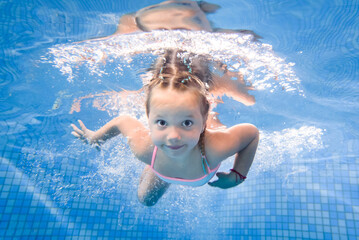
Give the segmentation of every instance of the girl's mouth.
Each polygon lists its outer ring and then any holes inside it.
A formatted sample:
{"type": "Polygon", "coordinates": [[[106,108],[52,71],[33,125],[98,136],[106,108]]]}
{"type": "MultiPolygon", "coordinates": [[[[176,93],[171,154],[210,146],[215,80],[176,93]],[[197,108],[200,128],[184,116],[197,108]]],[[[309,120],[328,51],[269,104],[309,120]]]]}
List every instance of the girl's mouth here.
{"type": "Polygon", "coordinates": [[[167,145],[166,145],[169,149],[173,150],[177,150],[183,147],[184,145],[171,146],[167,145]]]}

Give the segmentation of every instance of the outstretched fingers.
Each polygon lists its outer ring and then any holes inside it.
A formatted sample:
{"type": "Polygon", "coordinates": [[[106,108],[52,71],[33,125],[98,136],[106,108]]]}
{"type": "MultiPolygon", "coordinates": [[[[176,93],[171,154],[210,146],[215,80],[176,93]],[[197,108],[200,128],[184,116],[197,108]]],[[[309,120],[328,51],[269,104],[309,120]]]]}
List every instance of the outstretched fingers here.
{"type": "Polygon", "coordinates": [[[78,120],[78,122],[83,132],[85,132],[87,129],[83,122],[80,120],[78,120]]]}
{"type": "Polygon", "coordinates": [[[73,136],[83,141],[84,143],[93,145],[98,150],[100,150],[100,146],[101,142],[100,140],[94,140],[94,138],[95,132],[91,131],[92,130],[87,129],[83,122],[80,120],[78,120],[78,122],[80,126],[80,128],[73,124],[69,125],[71,126],[73,130],[71,133],[73,136]]]}
{"type": "Polygon", "coordinates": [[[72,124],[71,123],[71,127],[72,127],[74,131],[73,131],[70,133],[76,137],[80,138],[84,136],[84,132],[77,127],[76,125],[72,124]]]}
{"type": "Polygon", "coordinates": [[[81,137],[77,132],[73,131],[70,133],[77,138],[81,138],[81,137]]]}
{"type": "Polygon", "coordinates": [[[76,126],[75,124],[71,124],[72,129],[73,127],[73,131],[70,133],[77,138],[78,138],[86,143],[88,143],[89,142],[86,135],[86,131],[88,131],[88,130],[85,126],[81,120],[78,120],[79,126],[80,124],[81,129],[76,126]]]}

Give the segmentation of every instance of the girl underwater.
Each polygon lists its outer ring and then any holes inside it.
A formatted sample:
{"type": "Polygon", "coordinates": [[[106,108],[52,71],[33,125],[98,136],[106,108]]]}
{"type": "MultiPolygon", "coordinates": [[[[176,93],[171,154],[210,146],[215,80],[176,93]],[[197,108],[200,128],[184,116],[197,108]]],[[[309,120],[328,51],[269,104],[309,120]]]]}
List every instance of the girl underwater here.
{"type": "Polygon", "coordinates": [[[210,108],[210,104],[208,100],[208,90],[212,84],[210,75],[203,66],[197,62],[198,58],[193,58],[189,55],[177,50],[167,50],[163,57],[158,60],[153,69],[153,76],[149,83],[145,86],[146,96],[145,106],[148,119],[148,128],[135,118],[128,116],[118,116],[96,131],[90,131],[79,119],[80,129],[72,124],[74,136],[90,144],[101,145],[107,140],[120,134],[127,138],[131,150],[137,159],[147,164],[141,176],[138,188],[138,198],[141,203],[147,206],[154,206],[171,184],[179,184],[197,187],[207,183],[211,186],[225,189],[237,186],[245,180],[255,155],[259,139],[259,134],[257,128],[250,124],[240,124],[224,129],[211,129],[206,127],[210,108]],[[227,173],[217,171],[222,161],[235,155],[234,167],[227,173]],[[216,173],[218,179],[213,182],[209,182],[216,173]]]}
{"type": "MultiPolygon", "coordinates": [[[[73,135],[87,143],[99,146],[107,140],[120,134],[127,138],[131,150],[137,159],[147,164],[140,178],[138,189],[138,198],[141,203],[147,206],[155,205],[171,184],[179,184],[197,187],[207,183],[211,186],[225,189],[237,186],[243,182],[247,175],[254,158],[258,143],[259,135],[257,128],[250,124],[241,124],[226,128],[217,121],[210,110],[210,104],[209,99],[215,103],[215,98],[226,95],[246,105],[253,105],[255,101],[254,97],[248,94],[248,90],[253,90],[252,85],[246,85],[241,74],[229,71],[224,64],[210,62],[206,56],[200,56],[174,49],[168,49],[157,60],[151,70],[152,74],[151,80],[145,86],[146,95],[145,106],[148,119],[148,128],[135,118],[128,116],[118,116],[96,131],[91,131],[79,120],[80,129],[72,124],[73,135]],[[217,172],[221,162],[234,155],[235,159],[233,167],[228,173],[217,172]],[[210,71],[210,65],[214,68],[220,74],[215,74],[210,71]],[[218,179],[213,182],[209,182],[216,173],[218,179]]],[[[254,41],[260,37],[248,30],[229,30],[213,28],[207,18],[206,14],[216,11],[220,6],[200,1],[191,1],[167,1],[141,9],[135,13],[125,15],[121,17],[117,30],[113,35],[117,35],[156,30],[186,30],[231,33],[236,32],[252,35],[254,41]]],[[[80,100],[75,100],[72,111],[79,111],[80,100]]],[[[110,36],[94,40],[110,38],[110,36]]],[[[83,98],[93,98],[87,96],[83,98]]]]}

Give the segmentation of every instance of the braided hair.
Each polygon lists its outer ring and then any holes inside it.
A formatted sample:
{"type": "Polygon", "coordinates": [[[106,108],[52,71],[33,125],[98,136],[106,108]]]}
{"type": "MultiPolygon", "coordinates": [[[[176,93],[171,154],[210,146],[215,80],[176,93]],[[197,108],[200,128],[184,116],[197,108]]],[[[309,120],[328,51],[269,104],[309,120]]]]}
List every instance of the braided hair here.
{"type": "MultiPolygon", "coordinates": [[[[145,88],[147,93],[145,104],[147,117],[149,116],[150,108],[150,102],[152,94],[152,90],[156,88],[169,89],[180,91],[190,91],[198,97],[202,116],[206,122],[210,108],[210,104],[207,98],[208,90],[211,84],[211,77],[208,65],[208,61],[202,56],[197,56],[182,51],[174,50],[167,50],[163,56],[159,58],[152,68],[153,77],[145,88]]],[[[199,141],[199,147],[204,155],[204,140],[205,128],[201,135],[199,141]]]]}

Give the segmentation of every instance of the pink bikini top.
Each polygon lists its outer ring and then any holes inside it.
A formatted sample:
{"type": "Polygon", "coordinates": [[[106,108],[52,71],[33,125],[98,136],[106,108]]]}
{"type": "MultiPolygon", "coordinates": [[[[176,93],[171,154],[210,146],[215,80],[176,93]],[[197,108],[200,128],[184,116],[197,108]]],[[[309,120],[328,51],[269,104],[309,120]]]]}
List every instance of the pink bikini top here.
{"type": "Polygon", "coordinates": [[[210,181],[210,180],[215,174],[221,165],[219,164],[215,169],[211,170],[209,166],[209,165],[205,156],[201,154],[202,158],[202,164],[205,175],[199,178],[195,179],[190,179],[174,178],[165,176],[159,173],[155,170],[154,169],[154,163],[156,156],[157,151],[158,149],[156,145],[154,148],[151,164],[151,168],[158,177],[164,181],[169,183],[178,184],[196,187],[201,186],[205,184],[210,181]],[[208,174],[204,164],[206,164],[206,165],[209,170],[208,174]]]}

